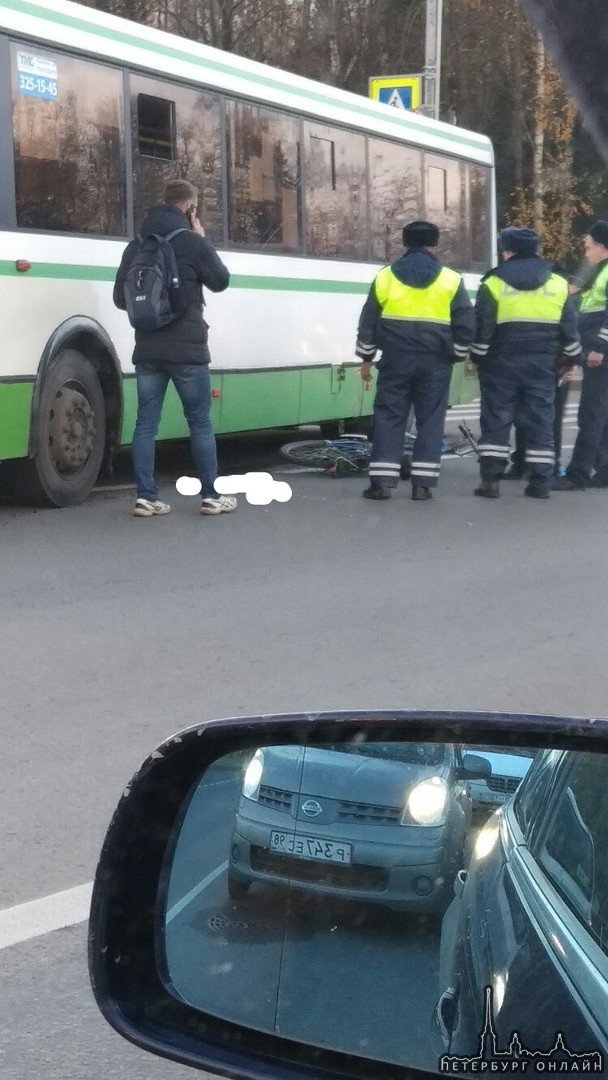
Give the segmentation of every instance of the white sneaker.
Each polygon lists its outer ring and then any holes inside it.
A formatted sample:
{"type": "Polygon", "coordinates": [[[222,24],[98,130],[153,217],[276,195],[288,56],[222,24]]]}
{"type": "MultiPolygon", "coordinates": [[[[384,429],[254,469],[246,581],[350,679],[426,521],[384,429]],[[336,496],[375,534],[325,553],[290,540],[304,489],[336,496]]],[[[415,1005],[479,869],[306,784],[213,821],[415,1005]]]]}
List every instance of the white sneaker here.
{"type": "Polygon", "coordinates": [[[234,511],[237,506],[237,499],[233,496],[218,495],[203,499],[200,511],[201,515],[216,515],[222,513],[228,513],[234,511]]]}
{"type": "Polygon", "coordinates": [[[155,500],[151,501],[144,498],[138,498],[133,512],[134,516],[143,517],[147,517],[164,515],[169,514],[171,506],[159,500],[155,500]]]}

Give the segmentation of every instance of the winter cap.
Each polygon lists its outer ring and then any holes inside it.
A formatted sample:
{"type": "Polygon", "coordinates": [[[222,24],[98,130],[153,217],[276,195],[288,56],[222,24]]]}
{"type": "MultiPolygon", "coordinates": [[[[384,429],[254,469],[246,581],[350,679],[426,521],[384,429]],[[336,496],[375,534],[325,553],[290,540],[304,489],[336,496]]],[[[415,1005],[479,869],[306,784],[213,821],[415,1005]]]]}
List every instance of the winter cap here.
{"type": "Polygon", "coordinates": [[[414,221],[403,228],[403,243],[405,247],[410,248],[435,247],[438,243],[440,234],[438,227],[434,224],[427,221],[414,221]]]}
{"type": "Polygon", "coordinates": [[[536,256],[539,239],[538,232],[525,227],[507,227],[501,231],[500,238],[500,244],[503,252],[509,252],[515,255],[527,257],[536,256]]]}
{"type": "Polygon", "coordinates": [[[608,221],[602,220],[598,220],[592,224],[588,231],[588,235],[597,243],[607,248],[608,248],[608,221]]]}

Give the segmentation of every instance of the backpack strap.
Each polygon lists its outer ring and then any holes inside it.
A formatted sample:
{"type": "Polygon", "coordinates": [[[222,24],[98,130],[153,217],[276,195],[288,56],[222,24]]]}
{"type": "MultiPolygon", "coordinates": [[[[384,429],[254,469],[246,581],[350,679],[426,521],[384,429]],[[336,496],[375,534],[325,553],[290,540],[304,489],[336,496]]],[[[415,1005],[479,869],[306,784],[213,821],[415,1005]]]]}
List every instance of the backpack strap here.
{"type": "Polygon", "coordinates": [[[160,245],[165,245],[168,250],[167,256],[169,264],[170,284],[170,288],[179,288],[180,280],[178,267],[174,249],[170,242],[178,233],[187,232],[191,230],[181,227],[164,236],[156,234],[151,234],[152,238],[158,241],[160,245]]]}

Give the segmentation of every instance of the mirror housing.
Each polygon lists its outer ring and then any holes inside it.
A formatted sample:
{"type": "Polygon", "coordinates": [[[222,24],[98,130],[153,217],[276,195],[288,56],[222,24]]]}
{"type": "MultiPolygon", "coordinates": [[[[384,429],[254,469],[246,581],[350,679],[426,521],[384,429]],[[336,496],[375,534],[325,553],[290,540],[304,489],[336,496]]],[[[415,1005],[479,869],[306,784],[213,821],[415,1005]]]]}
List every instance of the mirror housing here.
{"type": "Polygon", "coordinates": [[[463,758],[463,767],[461,773],[463,779],[489,779],[492,774],[492,768],[490,763],[485,758],[473,753],[466,753],[463,758]]]}
{"type": "MultiPolygon", "coordinates": [[[[319,747],[361,742],[427,742],[561,749],[608,752],[608,720],[529,715],[441,712],[384,712],[302,713],[229,719],[204,723],[176,734],[154,751],[129,783],[111,820],[96,872],[90,913],[88,955],[91,984],[99,1009],[118,1033],[139,1047],[160,1056],[216,1074],[247,1080],[338,1080],[396,1080],[407,1077],[428,1077],[428,1072],[319,1047],[221,1019],[192,1006],[169,991],[160,956],[158,932],[159,896],[167,877],[167,852],[189,795],[206,770],[221,757],[268,746],[319,747]]],[[[467,756],[469,767],[478,768],[475,753],[467,756]]]]}

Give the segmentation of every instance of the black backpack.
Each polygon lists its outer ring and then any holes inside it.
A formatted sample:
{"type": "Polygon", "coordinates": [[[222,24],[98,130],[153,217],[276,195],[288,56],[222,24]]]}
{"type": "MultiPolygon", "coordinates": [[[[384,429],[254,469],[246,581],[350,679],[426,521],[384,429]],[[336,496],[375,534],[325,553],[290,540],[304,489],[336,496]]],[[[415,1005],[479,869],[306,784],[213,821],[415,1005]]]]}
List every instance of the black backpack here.
{"type": "Polygon", "coordinates": [[[153,234],[144,238],[137,234],[138,249],[131,261],[125,278],[124,293],[127,313],[131,326],[136,330],[148,332],[163,328],[180,316],[179,297],[180,282],[175,252],[170,242],[179,232],[189,232],[187,228],[179,228],[164,236],[153,234]]]}

